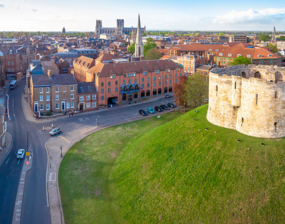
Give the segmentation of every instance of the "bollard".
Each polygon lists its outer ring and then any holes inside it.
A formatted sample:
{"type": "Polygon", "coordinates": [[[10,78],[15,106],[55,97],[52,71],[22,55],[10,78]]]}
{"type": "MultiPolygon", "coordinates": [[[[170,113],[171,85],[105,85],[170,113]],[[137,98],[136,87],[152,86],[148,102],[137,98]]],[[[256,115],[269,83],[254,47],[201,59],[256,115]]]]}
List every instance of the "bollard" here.
{"type": "Polygon", "coordinates": [[[43,129],[44,131],[44,127],[43,125],[43,129]]]}
{"type": "Polygon", "coordinates": [[[52,129],[53,128],[53,124],[51,124],[52,129]]]}

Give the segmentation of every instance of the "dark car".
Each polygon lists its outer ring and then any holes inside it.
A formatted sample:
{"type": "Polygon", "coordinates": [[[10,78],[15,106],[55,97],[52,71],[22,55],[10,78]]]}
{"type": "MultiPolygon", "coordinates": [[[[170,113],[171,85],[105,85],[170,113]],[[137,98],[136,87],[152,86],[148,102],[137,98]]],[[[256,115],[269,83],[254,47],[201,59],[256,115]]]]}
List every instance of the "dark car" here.
{"type": "Polygon", "coordinates": [[[139,112],[142,116],[147,116],[149,114],[145,113],[147,112],[142,109],[140,109],[139,112]]]}
{"type": "Polygon", "coordinates": [[[172,103],[168,103],[167,106],[171,108],[175,108],[176,106],[176,105],[172,103]]]}
{"type": "Polygon", "coordinates": [[[155,106],[154,109],[158,112],[162,112],[164,110],[159,106],[155,106]]]}
{"type": "Polygon", "coordinates": [[[168,106],[164,105],[160,105],[160,107],[164,110],[169,110],[170,108],[168,106]]]}
{"type": "Polygon", "coordinates": [[[170,95],[165,95],[165,98],[172,98],[172,96],[170,95]]]}

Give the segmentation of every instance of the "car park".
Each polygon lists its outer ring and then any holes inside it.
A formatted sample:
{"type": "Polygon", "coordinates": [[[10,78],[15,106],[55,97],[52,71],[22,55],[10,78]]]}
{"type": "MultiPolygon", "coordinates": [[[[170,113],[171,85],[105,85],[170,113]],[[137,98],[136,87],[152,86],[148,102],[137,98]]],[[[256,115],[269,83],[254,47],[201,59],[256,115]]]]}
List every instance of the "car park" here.
{"type": "Polygon", "coordinates": [[[155,106],[154,110],[155,108],[155,111],[160,112],[164,111],[163,110],[160,106],[155,106]]]}
{"type": "Polygon", "coordinates": [[[169,99],[167,98],[172,98],[172,96],[170,95],[165,95],[165,98],[169,99]]]}
{"type": "Polygon", "coordinates": [[[54,136],[62,132],[60,128],[58,127],[56,128],[55,128],[51,131],[48,133],[52,136],[54,136]]]}
{"type": "Polygon", "coordinates": [[[17,159],[23,159],[25,155],[25,149],[19,149],[17,153],[17,159]]]}
{"type": "Polygon", "coordinates": [[[168,103],[167,106],[171,108],[175,108],[176,106],[176,105],[172,103],[168,103]]]}
{"type": "Polygon", "coordinates": [[[148,107],[147,109],[147,113],[148,112],[152,114],[156,112],[150,107],[148,107]]]}
{"type": "Polygon", "coordinates": [[[167,106],[163,104],[164,105],[160,105],[160,106],[163,110],[167,110],[171,109],[167,106]]]}
{"type": "Polygon", "coordinates": [[[142,116],[147,116],[148,115],[147,112],[142,109],[140,109],[139,112],[142,116]]]}

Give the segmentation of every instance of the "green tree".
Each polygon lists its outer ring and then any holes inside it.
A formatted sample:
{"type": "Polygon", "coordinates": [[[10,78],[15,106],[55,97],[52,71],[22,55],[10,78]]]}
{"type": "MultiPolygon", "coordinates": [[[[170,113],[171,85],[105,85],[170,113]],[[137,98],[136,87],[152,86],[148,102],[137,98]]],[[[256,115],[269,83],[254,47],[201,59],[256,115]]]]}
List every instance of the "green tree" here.
{"type": "Polygon", "coordinates": [[[186,87],[186,92],[187,92],[186,96],[187,104],[194,108],[195,108],[202,105],[206,103],[208,98],[209,92],[209,81],[208,76],[207,76],[203,74],[196,74],[196,72],[193,76],[189,76],[186,87]]]}
{"type": "Polygon", "coordinates": [[[183,75],[178,77],[178,82],[174,84],[174,95],[175,103],[179,106],[184,106],[184,111],[185,111],[187,100],[187,82],[188,78],[187,77],[183,75]]]}
{"type": "Polygon", "coordinates": [[[285,36],[281,36],[280,35],[279,40],[283,40],[281,41],[285,40],[285,36]]]}
{"type": "Polygon", "coordinates": [[[277,53],[278,51],[278,49],[276,45],[272,44],[268,43],[270,44],[267,44],[267,48],[269,48],[273,53],[277,53]]]}
{"type": "Polygon", "coordinates": [[[135,42],[131,44],[127,49],[127,51],[131,53],[135,53],[135,42]]]}
{"type": "Polygon", "coordinates": [[[145,37],[146,35],[146,33],[143,33],[142,36],[145,37]]]}
{"type": "Polygon", "coordinates": [[[224,34],[223,33],[219,33],[218,36],[224,36],[224,34]]]}
{"type": "Polygon", "coordinates": [[[156,49],[150,49],[147,53],[145,57],[146,60],[156,60],[161,58],[161,53],[156,49]]]}
{"type": "Polygon", "coordinates": [[[245,65],[252,64],[251,59],[246,57],[240,56],[236,58],[229,64],[232,66],[243,64],[245,65]]]}
{"type": "Polygon", "coordinates": [[[260,36],[260,40],[265,42],[269,41],[270,37],[269,35],[265,34],[261,34],[260,36]]]}
{"type": "Polygon", "coordinates": [[[147,38],[146,44],[144,46],[144,56],[146,57],[147,52],[151,49],[156,48],[157,45],[156,44],[153,40],[153,39],[149,37],[150,38],[147,38]]]}

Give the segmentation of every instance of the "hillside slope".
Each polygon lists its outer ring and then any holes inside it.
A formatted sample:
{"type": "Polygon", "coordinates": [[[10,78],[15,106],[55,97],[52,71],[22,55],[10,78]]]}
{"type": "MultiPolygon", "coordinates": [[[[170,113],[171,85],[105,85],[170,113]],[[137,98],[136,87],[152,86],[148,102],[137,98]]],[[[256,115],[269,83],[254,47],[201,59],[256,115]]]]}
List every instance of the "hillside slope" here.
{"type": "Polygon", "coordinates": [[[114,201],[115,209],[127,223],[285,223],[285,152],[284,148],[285,139],[263,139],[246,136],[236,131],[218,127],[209,123],[206,118],[207,106],[198,107],[198,113],[191,111],[180,117],[150,131],[128,144],[118,156],[110,172],[110,194],[114,201]],[[262,141],[266,146],[261,146],[262,141]]]}

